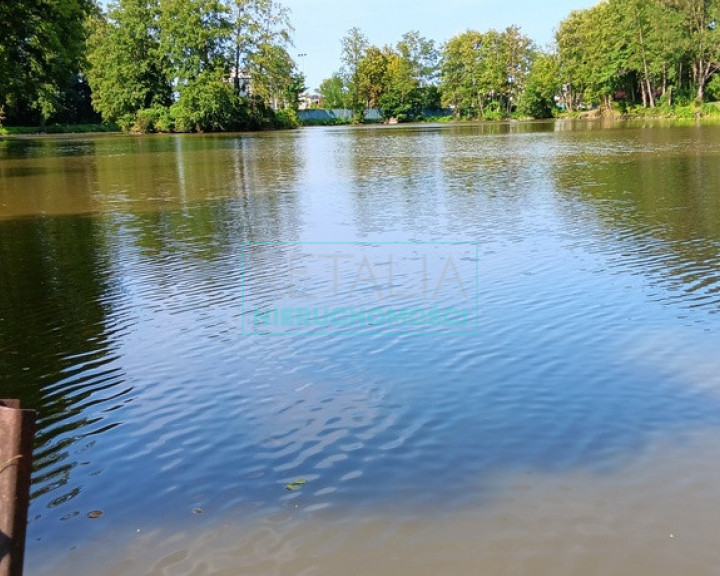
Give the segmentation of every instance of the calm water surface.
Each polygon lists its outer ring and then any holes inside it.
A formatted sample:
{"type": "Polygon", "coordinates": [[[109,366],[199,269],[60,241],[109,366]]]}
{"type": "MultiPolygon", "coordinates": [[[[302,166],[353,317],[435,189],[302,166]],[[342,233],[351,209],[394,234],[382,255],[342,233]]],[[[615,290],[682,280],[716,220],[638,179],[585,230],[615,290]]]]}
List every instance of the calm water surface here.
{"type": "MultiPolygon", "coordinates": [[[[0,397],[17,397],[40,414],[26,566],[28,575],[222,574],[295,575],[562,575],[716,575],[720,556],[720,263],[720,125],[560,123],[303,130],[276,134],[135,137],[115,136],[13,139],[0,142],[0,397]],[[381,325],[256,329],[253,313],[274,306],[276,272],[295,257],[307,262],[318,249],[364,250],[385,266],[416,263],[452,252],[461,273],[474,272],[472,331],[461,331],[381,325]],[[287,491],[287,483],[304,478],[302,490],[287,491]]],[[[439,300],[442,306],[460,305],[460,291],[447,289],[439,300]]],[[[303,278],[308,289],[321,289],[312,264],[303,278]]],[[[371,295],[333,293],[335,305],[371,295]]]]}

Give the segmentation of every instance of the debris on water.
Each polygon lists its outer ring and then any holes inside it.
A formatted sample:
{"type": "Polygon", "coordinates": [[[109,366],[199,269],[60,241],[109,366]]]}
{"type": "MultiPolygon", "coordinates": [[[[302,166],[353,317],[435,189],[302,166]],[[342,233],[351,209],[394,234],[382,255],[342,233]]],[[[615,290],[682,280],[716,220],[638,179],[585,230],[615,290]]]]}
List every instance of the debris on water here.
{"type": "Polygon", "coordinates": [[[95,519],[101,518],[104,516],[104,512],[100,510],[93,510],[87,514],[88,518],[95,519]]]}
{"type": "Polygon", "coordinates": [[[301,489],[303,485],[307,483],[306,479],[302,478],[298,478],[298,479],[286,485],[286,490],[291,491],[297,491],[301,489]]]}

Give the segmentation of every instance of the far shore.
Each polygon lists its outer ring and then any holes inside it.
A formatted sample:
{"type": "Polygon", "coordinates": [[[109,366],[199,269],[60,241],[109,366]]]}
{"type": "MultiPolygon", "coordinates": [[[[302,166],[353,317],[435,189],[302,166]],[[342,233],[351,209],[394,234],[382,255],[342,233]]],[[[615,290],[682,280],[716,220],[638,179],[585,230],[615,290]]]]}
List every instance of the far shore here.
{"type": "MultiPolygon", "coordinates": [[[[399,128],[406,126],[429,125],[461,125],[534,124],[559,121],[604,122],[645,120],[652,121],[685,122],[690,121],[720,121],[720,105],[711,110],[689,110],[690,107],[680,108],[678,114],[658,109],[656,113],[622,113],[615,111],[590,110],[573,113],[562,113],[555,117],[544,119],[527,118],[475,119],[447,117],[426,119],[400,123],[384,121],[374,121],[359,123],[346,122],[329,124],[302,123],[299,128],[330,127],[376,127],[399,128]]],[[[64,124],[62,125],[50,125],[43,127],[4,127],[6,134],[0,134],[0,140],[4,138],[67,135],[85,135],[116,134],[141,135],[122,131],[119,126],[111,124],[64,124]]],[[[205,134],[221,134],[234,132],[205,132],[205,134]]]]}

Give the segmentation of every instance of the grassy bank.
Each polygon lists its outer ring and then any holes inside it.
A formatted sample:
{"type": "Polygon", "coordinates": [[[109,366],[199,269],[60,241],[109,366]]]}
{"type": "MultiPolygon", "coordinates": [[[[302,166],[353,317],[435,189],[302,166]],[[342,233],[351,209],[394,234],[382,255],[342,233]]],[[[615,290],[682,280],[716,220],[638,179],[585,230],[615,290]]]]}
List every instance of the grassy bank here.
{"type": "Polygon", "coordinates": [[[340,126],[351,125],[354,121],[350,118],[328,118],[324,119],[310,119],[300,120],[300,125],[304,127],[317,126],[340,126]]]}
{"type": "Polygon", "coordinates": [[[1,128],[4,133],[8,135],[50,134],[91,133],[101,133],[120,132],[120,127],[114,124],[54,124],[43,127],[29,127],[5,126],[1,128]]]}
{"type": "Polygon", "coordinates": [[[628,117],[649,118],[691,119],[694,118],[720,118],[720,102],[713,102],[700,105],[693,104],[684,106],[661,106],[654,108],[639,108],[629,109],[626,114],[628,117]]]}
{"type": "Polygon", "coordinates": [[[307,119],[299,121],[300,126],[306,127],[319,126],[340,126],[359,125],[382,124],[384,120],[370,120],[366,119],[359,123],[352,118],[329,118],[325,119],[307,119]]]}
{"type": "Polygon", "coordinates": [[[595,108],[597,109],[571,112],[562,112],[557,115],[558,118],[577,119],[611,118],[624,119],[636,119],[640,118],[651,119],[684,119],[707,118],[720,118],[720,102],[710,102],[710,103],[682,105],[660,105],[653,108],[648,108],[640,106],[626,106],[616,105],[609,109],[595,108]]]}

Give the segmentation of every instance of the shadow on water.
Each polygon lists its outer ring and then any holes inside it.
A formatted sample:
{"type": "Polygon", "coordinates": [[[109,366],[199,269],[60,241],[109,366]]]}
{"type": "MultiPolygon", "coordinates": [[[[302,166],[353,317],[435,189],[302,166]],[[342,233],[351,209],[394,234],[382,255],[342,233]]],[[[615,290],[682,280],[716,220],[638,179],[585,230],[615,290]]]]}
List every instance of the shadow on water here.
{"type": "Polygon", "coordinates": [[[720,141],[716,131],[703,127],[687,127],[684,141],[675,142],[663,131],[646,131],[643,140],[648,150],[630,152],[619,159],[615,156],[594,156],[591,149],[585,157],[566,162],[558,162],[554,168],[555,184],[567,198],[578,202],[566,204],[567,213],[578,233],[583,226],[599,224],[604,247],[611,252],[614,268],[638,272],[660,283],[655,295],[657,299],[691,308],[700,308],[716,313],[720,310],[720,197],[717,193],[717,183],[720,179],[720,141]]]}
{"type": "Polygon", "coordinates": [[[3,396],[19,398],[23,404],[39,411],[35,453],[34,498],[43,498],[48,506],[55,506],[74,496],[81,488],[81,478],[72,478],[71,471],[80,464],[80,445],[118,424],[109,412],[110,408],[128,399],[131,389],[123,381],[122,372],[112,351],[113,329],[108,323],[110,292],[107,257],[104,239],[97,223],[85,217],[50,217],[0,222],[0,385],[3,396]]]}

